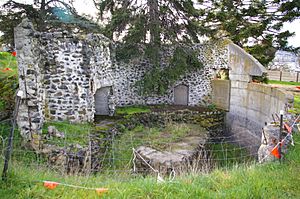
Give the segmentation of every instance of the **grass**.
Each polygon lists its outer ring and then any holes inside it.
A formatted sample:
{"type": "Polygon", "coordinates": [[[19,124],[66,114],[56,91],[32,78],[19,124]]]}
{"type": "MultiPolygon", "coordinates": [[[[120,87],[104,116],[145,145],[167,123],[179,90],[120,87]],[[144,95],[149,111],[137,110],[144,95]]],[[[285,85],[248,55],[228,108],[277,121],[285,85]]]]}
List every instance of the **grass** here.
{"type": "Polygon", "coordinates": [[[0,67],[1,73],[17,74],[18,72],[18,66],[16,57],[12,56],[10,53],[6,52],[0,52],[0,67]],[[10,68],[12,70],[3,71],[5,70],[2,70],[6,68],[10,68]]]}
{"type": "Polygon", "coordinates": [[[61,198],[65,199],[78,198],[99,198],[94,190],[89,190],[77,189],[61,186],[53,190],[48,190],[43,187],[40,181],[44,180],[48,180],[89,187],[105,187],[109,188],[109,192],[102,197],[105,198],[179,198],[261,198],[300,198],[300,191],[299,187],[300,179],[300,139],[299,135],[294,135],[296,146],[291,148],[286,158],[283,163],[274,162],[262,165],[255,164],[238,166],[230,170],[226,170],[218,169],[209,174],[196,174],[185,176],[181,176],[170,182],[160,183],[156,183],[156,178],[151,176],[145,177],[138,176],[134,177],[118,175],[116,176],[98,175],[86,177],[82,176],[62,176],[41,167],[39,168],[25,167],[19,162],[13,162],[9,175],[8,182],[0,182],[0,196],[7,199],[14,198],[38,198],[42,199],[51,198],[61,198]]]}
{"type": "Polygon", "coordinates": [[[287,85],[296,86],[300,86],[300,82],[290,82],[282,81],[274,80],[270,80],[269,79],[268,84],[274,84],[287,85]]]}
{"type": "Polygon", "coordinates": [[[55,138],[55,137],[49,142],[54,142],[59,146],[64,146],[66,142],[67,143],[78,144],[86,144],[88,140],[88,136],[89,134],[94,132],[95,130],[95,126],[94,128],[93,124],[88,123],[78,124],[74,124],[67,122],[48,122],[44,124],[42,131],[43,134],[47,134],[49,125],[50,126],[54,126],[59,131],[63,133],[64,133],[65,137],[64,139],[60,138],[55,138]]]}
{"type": "Polygon", "coordinates": [[[146,106],[128,106],[126,107],[118,107],[116,110],[116,114],[119,115],[130,115],[140,113],[145,113],[150,112],[150,108],[146,106]]]}
{"type": "Polygon", "coordinates": [[[132,148],[136,148],[140,146],[146,146],[154,148],[160,150],[168,150],[170,144],[178,141],[187,136],[198,135],[204,134],[206,131],[201,128],[197,125],[191,124],[168,124],[165,129],[154,128],[150,128],[142,126],[138,126],[131,131],[127,131],[122,135],[114,141],[114,149],[113,154],[116,162],[113,164],[120,169],[129,168],[132,166],[129,164],[123,164],[125,163],[129,163],[132,157],[132,148]]]}
{"type": "Polygon", "coordinates": [[[246,148],[244,148],[240,147],[235,144],[227,142],[228,143],[224,142],[225,143],[216,143],[210,144],[207,148],[212,151],[212,158],[214,161],[217,167],[222,168],[231,168],[237,164],[253,162],[254,161],[254,157],[250,156],[249,153],[246,148]]]}
{"type": "Polygon", "coordinates": [[[293,108],[289,109],[289,113],[296,114],[300,114],[300,95],[296,94],[294,96],[294,104],[293,108]]]}
{"type": "Polygon", "coordinates": [[[300,112],[300,95],[294,95],[294,108],[299,115],[300,112]]]}

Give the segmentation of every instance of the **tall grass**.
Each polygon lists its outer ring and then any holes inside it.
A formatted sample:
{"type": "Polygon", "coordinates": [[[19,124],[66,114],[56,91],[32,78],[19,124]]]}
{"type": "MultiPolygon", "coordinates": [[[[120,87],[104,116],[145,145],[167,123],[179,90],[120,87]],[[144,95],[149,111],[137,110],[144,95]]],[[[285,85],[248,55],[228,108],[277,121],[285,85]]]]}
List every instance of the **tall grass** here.
{"type": "Polygon", "coordinates": [[[241,165],[229,170],[216,170],[209,174],[181,176],[172,181],[167,181],[163,183],[157,183],[155,177],[151,177],[114,176],[96,175],[87,177],[79,176],[62,176],[43,168],[37,168],[25,167],[19,162],[14,162],[10,169],[9,182],[0,182],[0,196],[3,198],[40,198],[99,198],[94,190],[90,190],[76,189],[62,186],[58,186],[55,190],[48,190],[43,187],[40,181],[45,180],[49,180],[90,187],[105,187],[109,188],[109,193],[105,194],[103,198],[203,198],[300,198],[300,191],[299,187],[300,179],[300,138],[297,134],[295,137],[296,146],[291,148],[283,163],[275,162],[262,165],[253,164],[251,165],[241,165]]]}
{"type": "Polygon", "coordinates": [[[17,62],[16,58],[9,53],[5,52],[0,52],[0,111],[12,111],[14,104],[14,98],[15,92],[18,86],[18,80],[17,75],[18,77],[18,71],[17,62]]]}

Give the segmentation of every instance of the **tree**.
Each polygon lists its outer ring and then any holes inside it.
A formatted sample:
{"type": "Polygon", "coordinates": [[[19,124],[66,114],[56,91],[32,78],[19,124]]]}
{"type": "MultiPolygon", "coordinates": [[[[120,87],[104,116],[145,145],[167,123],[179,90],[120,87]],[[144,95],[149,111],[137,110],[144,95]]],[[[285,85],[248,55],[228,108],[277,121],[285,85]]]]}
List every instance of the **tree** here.
{"type": "Polygon", "coordinates": [[[122,33],[127,32],[122,40],[122,43],[135,44],[136,49],[139,44],[149,44],[158,47],[163,43],[197,42],[198,42],[198,27],[196,23],[196,20],[199,15],[197,10],[194,8],[194,4],[192,0],[181,1],[167,0],[149,0],[145,1],[125,0],[101,0],[95,3],[99,10],[101,18],[110,14],[111,16],[105,30],[106,35],[112,39],[118,40],[122,33]]]}
{"type": "MultiPolygon", "coordinates": [[[[250,1],[232,0],[212,0],[210,5],[206,7],[206,12],[203,16],[200,22],[201,26],[205,27],[210,34],[209,34],[212,38],[221,37],[225,37],[230,38],[233,42],[246,49],[251,54],[259,60],[263,65],[267,65],[273,58],[277,49],[289,50],[293,49],[288,44],[287,39],[294,34],[287,31],[281,32],[281,30],[283,23],[289,20],[293,20],[300,14],[295,11],[295,3],[287,1],[259,0],[250,1]]],[[[200,0],[198,1],[201,3],[204,1],[200,0]]]]}
{"type": "Polygon", "coordinates": [[[4,33],[1,37],[2,42],[14,46],[14,29],[25,17],[32,21],[35,27],[39,31],[46,31],[54,27],[58,26],[71,29],[75,27],[79,27],[80,29],[87,30],[93,29],[99,31],[99,26],[83,17],[78,15],[76,11],[72,5],[73,0],[66,1],[62,0],[34,0],[34,4],[29,4],[19,3],[12,0],[8,0],[1,8],[0,21],[0,31],[4,33]]]}
{"type": "Polygon", "coordinates": [[[99,14],[102,19],[108,20],[105,30],[105,35],[114,40],[120,42],[116,51],[117,59],[128,60],[135,56],[139,56],[143,53],[141,46],[145,47],[144,56],[150,60],[154,67],[154,69],[146,75],[143,81],[139,82],[143,94],[157,93],[162,93],[166,91],[169,85],[173,83],[179,76],[187,70],[201,66],[193,53],[182,45],[200,42],[198,38],[200,34],[199,27],[196,20],[199,16],[199,11],[194,6],[194,0],[147,0],[143,1],[129,0],[94,0],[95,4],[99,10],[99,14]],[[182,66],[177,66],[175,61],[169,66],[179,70],[172,70],[173,74],[170,75],[165,71],[170,69],[161,70],[160,65],[160,53],[162,46],[168,44],[174,45],[178,47],[174,52],[173,59],[180,59],[182,66]],[[164,78],[160,77],[164,74],[164,78]]]}

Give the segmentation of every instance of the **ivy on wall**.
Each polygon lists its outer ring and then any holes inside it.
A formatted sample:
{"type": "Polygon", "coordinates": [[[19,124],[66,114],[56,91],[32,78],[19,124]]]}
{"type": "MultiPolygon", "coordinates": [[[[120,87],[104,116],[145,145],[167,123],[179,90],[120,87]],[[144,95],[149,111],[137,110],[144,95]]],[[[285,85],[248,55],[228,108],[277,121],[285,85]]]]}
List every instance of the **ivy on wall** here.
{"type": "Polygon", "coordinates": [[[192,70],[203,68],[203,64],[199,61],[195,52],[191,49],[187,47],[178,46],[175,50],[171,59],[168,67],[163,68],[154,66],[152,70],[148,71],[145,75],[141,80],[137,81],[136,85],[141,95],[150,95],[154,94],[159,95],[165,94],[168,89],[178,80],[179,80],[181,76],[192,70]]]}

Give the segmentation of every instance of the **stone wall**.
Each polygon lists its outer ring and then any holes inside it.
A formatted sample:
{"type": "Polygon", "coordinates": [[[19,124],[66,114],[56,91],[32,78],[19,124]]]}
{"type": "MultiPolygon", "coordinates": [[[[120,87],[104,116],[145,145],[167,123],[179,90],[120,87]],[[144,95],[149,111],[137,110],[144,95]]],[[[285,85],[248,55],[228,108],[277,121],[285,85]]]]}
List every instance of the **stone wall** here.
{"type": "Polygon", "coordinates": [[[32,139],[32,134],[40,131],[44,122],[43,107],[45,99],[45,91],[43,88],[42,79],[43,81],[42,68],[41,63],[42,57],[39,50],[38,51],[40,45],[38,40],[36,37],[34,29],[32,24],[27,21],[23,21],[23,23],[15,29],[15,45],[17,53],[18,62],[19,86],[20,94],[23,94],[19,109],[18,118],[18,123],[22,136],[27,139],[32,139]]]}
{"type": "Polygon", "coordinates": [[[42,33],[35,31],[32,25],[29,21],[25,20],[15,29],[15,36],[17,55],[19,67],[19,88],[23,93],[21,106],[19,111],[18,124],[21,129],[22,136],[31,139],[33,134],[40,133],[44,120],[51,120],[58,121],[67,120],[71,122],[88,122],[93,121],[94,115],[94,95],[97,89],[114,84],[111,74],[112,66],[110,51],[110,41],[102,35],[98,35],[90,34],[86,35],[74,34],[64,31],[58,31],[46,33],[42,33]]]}
{"type": "MultiPolygon", "coordinates": [[[[142,79],[142,78],[152,67],[148,60],[143,59],[133,61],[129,64],[121,62],[115,64],[114,76],[116,80],[114,86],[117,106],[121,106],[137,104],[174,104],[174,87],[180,85],[184,85],[188,86],[188,105],[192,106],[199,105],[206,105],[210,102],[211,96],[211,80],[221,68],[228,68],[228,56],[227,41],[219,41],[214,43],[209,43],[201,45],[199,44],[194,46],[193,48],[197,53],[198,59],[202,62],[204,67],[200,69],[192,71],[186,74],[182,74],[181,78],[171,86],[164,96],[147,96],[147,97],[139,95],[136,87],[134,86],[137,81],[142,79]]],[[[174,48],[168,47],[163,51],[162,64],[163,67],[168,65],[168,61],[173,53],[174,48]]]]}
{"type": "MultiPolygon", "coordinates": [[[[222,41],[201,45],[195,45],[193,48],[197,51],[199,60],[203,63],[204,67],[186,74],[182,74],[181,78],[173,85],[168,90],[166,95],[145,97],[138,94],[137,88],[135,88],[135,82],[141,79],[152,67],[150,63],[146,59],[137,60],[133,60],[128,64],[126,63],[116,62],[111,42],[102,35],[94,34],[83,34],[73,33],[58,29],[50,32],[39,32],[35,31],[32,25],[28,20],[24,20],[15,30],[15,36],[17,55],[19,66],[19,75],[20,89],[23,93],[22,100],[18,122],[23,136],[29,138],[32,133],[39,133],[45,120],[60,121],[66,120],[72,122],[89,122],[93,121],[95,112],[95,95],[100,88],[109,87],[112,91],[107,93],[109,114],[112,114],[115,106],[122,106],[136,104],[174,104],[174,87],[182,84],[188,86],[188,105],[197,105],[210,103],[211,85],[211,80],[220,68],[228,68],[228,56],[227,41],[222,41]]],[[[162,53],[163,57],[162,62],[163,67],[168,66],[168,61],[174,49],[171,47],[165,47],[166,48],[162,53]]]]}
{"type": "Polygon", "coordinates": [[[256,152],[260,144],[261,135],[261,131],[265,123],[266,122],[272,122],[272,114],[279,113],[280,110],[286,110],[293,102],[293,97],[283,91],[264,84],[251,83],[252,79],[252,76],[261,76],[264,71],[265,73],[265,68],[251,56],[243,51],[244,50],[233,44],[229,44],[229,68],[230,66],[229,76],[231,81],[230,100],[230,108],[227,114],[227,125],[229,128],[230,133],[234,135],[235,139],[239,141],[241,145],[253,146],[253,152],[256,152]]]}

